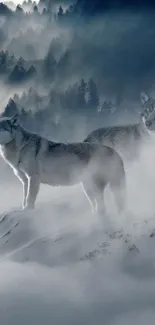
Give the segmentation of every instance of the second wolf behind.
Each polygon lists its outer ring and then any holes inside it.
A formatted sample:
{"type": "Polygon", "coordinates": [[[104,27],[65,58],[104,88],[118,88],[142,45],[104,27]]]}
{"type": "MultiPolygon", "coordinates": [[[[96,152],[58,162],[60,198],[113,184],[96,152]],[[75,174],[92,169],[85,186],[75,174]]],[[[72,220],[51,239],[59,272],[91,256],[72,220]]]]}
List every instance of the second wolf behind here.
{"type": "MultiPolygon", "coordinates": [[[[148,129],[148,125],[147,121],[146,112],[144,112],[140,115],[140,120],[138,123],[125,125],[114,126],[104,127],[97,129],[93,131],[85,138],[84,142],[96,143],[109,146],[114,148],[125,158],[132,160],[132,159],[137,157],[139,152],[140,146],[143,140],[148,139],[150,135],[150,130],[148,129]]],[[[148,104],[147,95],[145,94],[141,95],[141,102],[145,101],[144,110],[145,111],[146,109],[146,101],[148,104]]]]}

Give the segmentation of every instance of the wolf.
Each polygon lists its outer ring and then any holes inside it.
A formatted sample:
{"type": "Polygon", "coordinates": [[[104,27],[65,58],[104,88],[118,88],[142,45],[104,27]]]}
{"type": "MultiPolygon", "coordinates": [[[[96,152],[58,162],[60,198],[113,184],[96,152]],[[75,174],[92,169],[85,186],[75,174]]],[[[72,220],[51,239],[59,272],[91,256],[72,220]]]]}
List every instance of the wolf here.
{"type": "Polygon", "coordinates": [[[149,131],[154,131],[155,129],[155,99],[143,92],[142,94],[141,92],[141,98],[142,112],[142,116],[144,116],[145,122],[145,124],[149,131]]]}
{"type": "Polygon", "coordinates": [[[146,112],[145,113],[146,108],[144,106],[144,111],[140,116],[140,120],[138,123],[132,124],[107,127],[103,127],[95,130],[90,133],[84,140],[84,142],[98,143],[101,144],[109,146],[116,149],[123,157],[129,159],[129,160],[137,157],[138,155],[140,146],[143,139],[148,139],[150,134],[150,131],[148,127],[146,112]]]}
{"type": "Polygon", "coordinates": [[[97,144],[85,143],[57,143],[46,139],[34,133],[29,132],[20,124],[18,114],[10,118],[0,118],[0,148],[2,157],[11,167],[16,175],[23,184],[23,209],[34,209],[41,182],[52,186],[71,186],[75,184],[81,183],[83,190],[91,205],[93,213],[99,211],[104,210],[104,204],[103,195],[105,187],[109,184],[113,192],[117,207],[120,212],[124,209],[126,186],[125,180],[126,178],[124,164],[118,153],[113,149],[106,146],[101,146],[97,144]]]}

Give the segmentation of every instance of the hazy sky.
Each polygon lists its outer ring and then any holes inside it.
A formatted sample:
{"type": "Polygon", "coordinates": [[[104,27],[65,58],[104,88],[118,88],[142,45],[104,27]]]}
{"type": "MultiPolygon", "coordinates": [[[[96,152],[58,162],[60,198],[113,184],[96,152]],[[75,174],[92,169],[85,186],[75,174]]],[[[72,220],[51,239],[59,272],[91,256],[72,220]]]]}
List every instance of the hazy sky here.
{"type": "MultiPolygon", "coordinates": [[[[2,0],[4,1],[2,2],[7,4],[8,2],[12,2],[16,4],[22,4],[23,2],[23,0],[9,0],[11,1],[7,0],[8,1],[4,0],[2,0]]],[[[40,1],[36,0],[37,3],[40,1]]]]}
{"type": "MultiPolygon", "coordinates": [[[[65,4],[69,4],[74,2],[75,1],[67,0],[63,0],[57,1],[59,0],[53,0],[53,2],[52,0],[53,4],[62,3],[63,4],[64,3],[65,4]]],[[[23,3],[24,0],[10,0],[12,2],[16,4],[20,4],[23,3]]],[[[9,2],[9,0],[4,0],[3,2],[5,3],[9,2]]],[[[34,0],[38,3],[40,1],[38,0],[34,0]]]]}

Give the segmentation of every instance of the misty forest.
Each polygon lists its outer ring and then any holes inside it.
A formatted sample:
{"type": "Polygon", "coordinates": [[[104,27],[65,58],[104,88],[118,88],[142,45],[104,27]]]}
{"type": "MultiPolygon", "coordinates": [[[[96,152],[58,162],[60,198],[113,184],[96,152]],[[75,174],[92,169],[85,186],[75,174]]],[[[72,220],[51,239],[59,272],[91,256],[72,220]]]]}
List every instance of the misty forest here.
{"type": "MultiPolygon", "coordinates": [[[[0,171],[0,325],[131,325],[143,325],[154,324],[155,320],[155,189],[155,8],[154,2],[143,0],[36,0],[8,0],[0,3],[0,146],[1,150],[0,171]],[[84,186],[82,192],[80,185],[66,186],[57,183],[56,171],[62,178],[63,160],[58,145],[80,143],[82,150],[78,157],[84,156],[85,161],[89,160],[91,150],[104,150],[104,135],[106,128],[106,138],[113,143],[122,144],[126,147],[122,151],[119,146],[106,149],[108,159],[103,159],[104,185],[115,174],[115,180],[122,179],[117,163],[112,168],[111,157],[115,156],[123,171],[123,192],[120,196],[116,195],[117,207],[110,185],[103,188],[106,211],[91,213],[91,195],[84,186]],[[39,181],[30,186],[33,176],[19,171],[19,166],[24,158],[31,162],[33,174],[33,148],[37,157],[42,149],[42,139],[47,142],[49,156],[53,149],[58,155],[52,176],[53,186],[47,181],[41,181],[41,172],[35,171],[39,181]],[[32,195],[38,194],[35,210],[21,209],[21,203],[27,190],[27,198],[32,189],[32,195]],[[12,138],[8,138],[8,147],[12,146],[9,153],[5,151],[4,138],[9,131],[9,136],[17,132],[17,142],[12,145],[12,138]],[[11,161],[11,155],[19,144],[19,157],[17,163],[11,161]],[[100,141],[93,144],[86,140],[88,135],[89,141],[100,141]],[[88,158],[84,149],[88,148],[88,158]]],[[[69,158],[65,162],[65,178],[70,166],[69,158]]],[[[51,155],[51,169],[55,164],[51,155]]],[[[48,168],[44,159],[42,168],[48,168]]],[[[97,207],[99,195],[94,198],[97,207]]],[[[79,150],[75,146],[74,155],[79,150]]]]}
{"type": "Polygon", "coordinates": [[[70,141],[70,137],[75,140],[82,140],[84,136],[96,127],[101,127],[106,124],[111,125],[123,123],[132,123],[138,120],[141,111],[140,96],[141,91],[153,93],[155,81],[154,72],[155,67],[154,60],[154,12],[149,13],[120,6],[121,10],[116,6],[96,1],[78,1],[74,3],[59,3],[52,1],[40,0],[40,2],[24,1],[21,5],[10,2],[0,4],[0,73],[1,87],[7,95],[3,94],[1,102],[1,110],[8,115],[13,113],[17,108],[31,127],[35,126],[39,132],[44,132],[48,129],[55,138],[61,140],[60,130],[66,134],[66,141],[70,141]],[[12,99],[11,103],[8,98],[12,99]]]}

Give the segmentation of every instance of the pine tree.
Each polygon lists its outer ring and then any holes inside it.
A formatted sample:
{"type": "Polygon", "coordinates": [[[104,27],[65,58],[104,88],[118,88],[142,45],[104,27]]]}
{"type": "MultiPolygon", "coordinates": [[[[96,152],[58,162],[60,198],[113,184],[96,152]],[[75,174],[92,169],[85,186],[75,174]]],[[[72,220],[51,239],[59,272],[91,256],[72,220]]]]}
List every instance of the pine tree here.
{"type": "Polygon", "coordinates": [[[78,92],[77,97],[78,103],[77,103],[79,107],[79,109],[84,109],[86,106],[86,98],[85,100],[86,92],[86,86],[87,86],[84,80],[85,79],[82,79],[80,84],[78,88],[78,92]]]}
{"type": "Polygon", "coordinates": [[[22,8],[21,5],[17,5],[16,10],[17,13],[21,14],[25,13],[24,12],[22,8]]]}
{"type": "Polygon", "coordinates": [[[33,10],[35,14],[38,14],[38,9],[37,5],[34,5],[33,10]]]}
{"type": "Polygon", "coordinates": [[[8,52],[1,51],[0,54],[0,73],[6,73],[7,71],[7,66],[8,56],[8,52]]]}
{"type": "Polygon", "coordinates": [[[52,78],[54,77],[56,66],[56,61],[53,56],[52,44],[49,49],[48,53],[44,60],[44,73],[46,77],[51,79],[52,78]]]}
{"type": "Polygon", "coordinates": [[[61,18],[63,17],[64,11],[63,13],[63,9],[60,5],[58,12],[58,17],[61,18]]]}
{"type": "Polygon", "coordinates": [[[10,117],[17,113],[18,113],[17,105],[16,104],[13,99],[10,99],[6,107],[5,108],[3,114],[2,112],[2,116],[5,116],[10,117]]]}
{"type": "Polygon", "coordinates": [[[99,105],[99,99],[97,87],[96,83],[92,80],[94,79],[90,79],[88,83],[88,106],[93,109],[97,110],[97,109],[99,105]]]}

